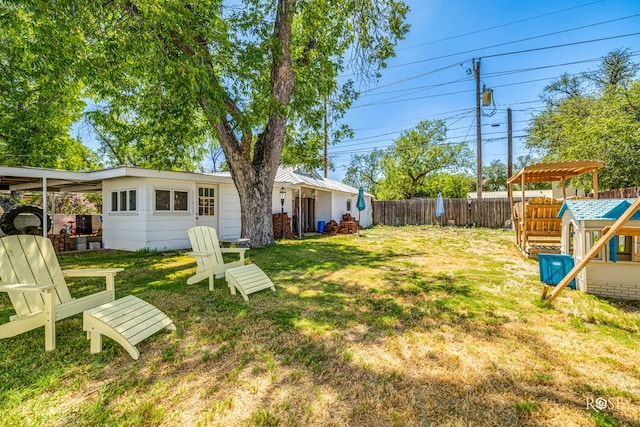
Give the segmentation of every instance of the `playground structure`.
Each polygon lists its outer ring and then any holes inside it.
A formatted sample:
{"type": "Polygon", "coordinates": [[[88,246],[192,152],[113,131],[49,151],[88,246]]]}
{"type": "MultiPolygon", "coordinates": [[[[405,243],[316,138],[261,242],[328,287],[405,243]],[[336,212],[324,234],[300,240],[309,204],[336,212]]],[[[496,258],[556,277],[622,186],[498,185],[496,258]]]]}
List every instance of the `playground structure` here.
{"type": "Polygon", "coordinates": [[[561,220],[558,215],[563,202],[567,199],[566,192],[566,180],[592,172],[594,198],[597,198],[598,190],[598,178],[597,171],[604,166],[604,162],[589,160],[581,160],[534,164],[526,167],[508,179],[507,184],[512,214],[512,220],[515,233],[515,243],[525,256],[536,258],[538,253],[560,253],[561,245],[561,220]],[[527,183],[560,182],[562,193],[562,200],[545,197],[540,197],[527,200],[525,194],[527,183]],[[519,202],[514,201],[513,185],[520,184],[521,197],[519,202]]]}

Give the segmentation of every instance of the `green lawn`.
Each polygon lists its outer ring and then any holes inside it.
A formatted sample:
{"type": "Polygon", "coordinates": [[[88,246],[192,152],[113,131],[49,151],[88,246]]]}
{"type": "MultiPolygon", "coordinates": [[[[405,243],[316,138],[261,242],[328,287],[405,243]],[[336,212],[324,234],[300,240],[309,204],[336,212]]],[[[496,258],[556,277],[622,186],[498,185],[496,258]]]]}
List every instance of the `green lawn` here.
{"type": "MultiPolygon", "coordinates": [[[[537,262],[523,259],[513,244],[513,234],[502,230],[418,227],[375,227],[356,235],[288,240],[266,249],[250,249],[249,260],[259,265],[276,283],[277,293],[267,290],[250,296],[250,302],[231,296],[222,278],[216,281],[216,290],[210,293],[206,280],[196,285],[184,284],[196,268],[193,259],[179,252],[88,252],[59,256],[63,268],[118,266],[126,269],[116,277],[117,297],[134,294],[154,304],[174,320],[178,331],[158,333],[140,344],[141,359],[135,362],[123,349],[105,337],[103,353],[91,356],[79,315],[57,323],[57,349],[45,354],[43,328],[0,342],[0,425],[187,425],[448,426],[532,426],[640,426],[640,303],[614,302],[567,289],[551,306],[540,302],[537,262]]],[[[72,294],[85,294],[101,284],[97,278],[70,281],[72,294]]],[[[0,322],[6,322],[13,311],[7,296],[0,293],[0,322]]]]}

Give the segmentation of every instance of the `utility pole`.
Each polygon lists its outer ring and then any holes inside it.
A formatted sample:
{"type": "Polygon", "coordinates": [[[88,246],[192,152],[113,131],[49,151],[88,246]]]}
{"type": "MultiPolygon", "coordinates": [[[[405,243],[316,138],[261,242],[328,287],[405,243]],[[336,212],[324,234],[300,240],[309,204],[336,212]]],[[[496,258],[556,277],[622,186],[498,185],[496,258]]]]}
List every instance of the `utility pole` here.
{"type": "Polygon", "coordinates": [[[476,115],[477,157],[477,200],[482,201],[482,148],[481,125],[481,105],[480,82],[480,59],[476,60],[474,58],[472,62],[473,66],[473,70],[476,86],[476,115]]]}
{"type": "Polygon", "coordinates": [[[511,108],[507,108],[507,115],[508,137],[508,153],[507,166],[508,170],[507,171],[507,180],[513,175],[513,151],[512,128],[512,112],[511,108]]]}
{"type": "MultiPolygon", "coordinates": [[[[508,151],[507,156],[507,182],[513,174],[513,152],[512,129],[512,112],[511,108],[507,108],[507,128],[508,126],[507,139],[508,144],[507,151],[508,151]]],[[[507,189],[508,197],[511,204],[511,208],[513,211],[512,184],[507,184],[507,189]]]]}
{"type": "Polygon", "coordinates": [[[328,132],[327,109],[327,99],[325,96],[324,103],[324,178],[328,178],[328,132]]]}

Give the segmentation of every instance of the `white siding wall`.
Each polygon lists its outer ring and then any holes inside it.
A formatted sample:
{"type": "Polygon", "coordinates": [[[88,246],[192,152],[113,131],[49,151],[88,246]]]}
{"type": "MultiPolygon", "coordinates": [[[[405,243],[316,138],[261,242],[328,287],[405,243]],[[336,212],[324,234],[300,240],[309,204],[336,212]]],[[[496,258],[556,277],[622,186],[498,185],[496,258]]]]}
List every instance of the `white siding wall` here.
{"type": "Polygon", "coordinates": [[[282,207],[284,207],[284,212],[288,214],[290,218],[294,215],[292,205],[292,192],[295,191],[290,188],[285,188],[286,193],[284,205],[281,205],[280,198],[280,194],[279,194],[281,187],[274,187],[272,193],[272,214],[278,214],[282,212],[282,207]]]}
{"type": "Polygon", "coordinates": [[[347,212],[347,200],[352,198],[352,209],[351,214],[355,208],[356,198],[353,198],[350,194],[342,193],[334,193],[331,195],[332,203],[331,201],[332,208],[331,206],[332,211],[331,214],[332,218],[338,223],[342,220],[342,216],[347,212]]]}
{"type": "MultiPolygon", "coordinates": [[[[368,227],[372,225],[372,219],[373,215],[372,208],[372,198],[365,196],[365,209],[359,213],[360,217],[360,225],[364,228],[368,227]]],[[[358,218],[358,214],[354,214],[355,217],[358,218]]],[[[354,208],[358,213],[357,209],[354,204],[354,208]]],[[[357,202],[357,196],[356,199],[357,202]]]]}
{"type": "MultiPolygon", "coordinates": [[[[190,245],[187,234],[188,229],[196,225],[197,201],[197,184],[191,181],[154,178],[143,178],[127,177],[110,179],[103,182],[103,243],[105,248],[135,251],[146,248],[153,250],[187,249],[190,245]],[[154,212],[155,189],[187,191],[189,195],[189,210],[185,212],[154,212]],[[111,212],[111,191],[136,190],[137,196],[137,208],[135,212],[111,212]]],[[[233,183],[218,183],[216,199],[220,239],[232,239],[241,237],[241,213],[239,196],[233,183]]],[[[351,214],[358,219],[358,212],[356,208],[357,194],[340,193],[320,190],[316,190],[317,194],[315,215],[317,221],[341,220],[343,214],[347,212],[347,199],[351,199],[351,214]]],[[[297,191],[286,187],[287,192],[283,209],[291,217],[296,214],[293,210],[293,197],[297,191]]],[[[360,214],[362,227],[371,226],[371,198],[366,198],[367,208],[360,214]]],[[[272,213],[281,213],[281,208],[279,192],[281,187],[274,187],[272,194],[272,213]]]]}
{"type": "MultiPolygon", "coordinates": [[[[293,197],[298,194],[298,190],[290,188],[285,188],[286,193],[285,197],[284,204],[281,204],[280,197],[280,191],[281,187],[274,186],[272,193],[272,214],[280,214],[283,209],[288,216],[290,221],[292,222],[293,216],[297,216],[298,214],[294,208],[293,203],[293,197]]],[[[297,234],[297,230],[293,230],[293,224],[291,224],[292,231],[297,234]]]]}
{"type": "Polygon", "coordinates": [[[366,208],[362,211],[360,213],[356,207],[357,199],[357,194],[339,193],[334,193],[332,196],[332,219],[336,220],[339,224],[343,214],[347,213],[347,200],[351,199],[351,210],[348,212],[356,219],[360,218],[360,225],[365,228],[371,226],[372,222],[372,204],[371,197],[365,197],[366,208]]]}
{"type": "Polygon", "coordinates": [[[184,249],[190,247],[187,235],[187,229],[195,225],[195,184],[191,182],[148,178],[123,178],[105,181],[103,187],[103,198],[104,202],[103,211],[103,241],[106,248],[126,250],[138,250],[146,248],[153,250],[184,249]],[[184,212],[154,212],[155,193],[156,189],[184,191],[188,192],[189,210],[184,212]],[[111,212],[111,191],[127,190],[135,189],[137,193],[137,210],[133,212],[111,212]]]}
{"type": "Polygon", "coordinates": [[[220,216],[219,221],[220,227],[219,234],[219,238],[224,239],[233,239],[241,237],[241,212],[239,196],[235,187],[233,184],[220,184],[218,192],[218,198],[217,202],[219,207],[218,211],[220,216]]]}
{"type": "Polygon", "coordinates": [[[146,201],[148,190],[146,187],[146,179],[134,178],[122,178],[118,179],[108,180],[103,182],[103,244],[105,248],[127,250],[137,250],[145,247],[146,241],[146,227],[147,211],[148,207],[146,201]],[[137,210],[134,212],[111,212],[111,191],[129,190],[134,188],[137,193],[137,210]]]}
{"type": "Polygon", "coordinates": [[[180,181],[157,179],[149,179],[145,201],[147,220],[147,231],[145,247],[154,250],[184,249],[190,247],[187,230],[195,225],[195,204],[196,190],[195,183],[187,181],[180,181]],[[188,210],[183,212],[155,212],[154,207],[156,189],[161,190],[169,190],[186,191],[188,194],[188,210]]]}
{"type": "Polygon", "coordinates": [[[315,216],[316,222],[320,221],[324,221],[326,223],[333,219],[339,222],[339,218],[335,218],[332,214],[332,207],[333,199],[330,192],[326,191],[320,191],[316,190],[316,214],[315,216]]]}

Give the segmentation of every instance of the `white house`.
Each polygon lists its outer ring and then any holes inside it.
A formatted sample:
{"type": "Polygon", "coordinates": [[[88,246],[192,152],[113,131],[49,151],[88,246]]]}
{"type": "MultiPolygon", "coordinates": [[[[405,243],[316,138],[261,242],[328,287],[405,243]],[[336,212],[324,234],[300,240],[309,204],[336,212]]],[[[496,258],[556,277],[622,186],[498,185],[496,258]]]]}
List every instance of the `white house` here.
{"type": "MultiPolygon", "coordinates": [[[[606,297],[636,300],[640,299],[640,211],[638,211],[617,234],[581,272],[576,279],[577,288],[585,292],[606,297]]],[[[624,199],[587,199],[583,200],[569,200],[565,201],[558,214],[562,221],[561,252],[572,256],[577,264],[590,249],[602,236],[603,228],[611,225],[627,210],[634,200],[624,199]]]]}
{"type": "MultiPolygon", "coordinates": [[[[102,228],[101,227],[103,248],[130,250],[148,249],[157,250],[189,248],[189,242],[186,231],[196,225],[208,225],[216,228],[221,239],[235,239],[241,237],[240,206],[238,194],[229,173],[217,173],[213,174],[165,171],[128,167],[123,167],[87,172],[75,172],[36,168],[0,167],[0,190],[27,190],[51,192],[101,192],[103,197],[102,228]]],[[[366,209],[360,213],[355,208],[358,190],[334,180],[323,178],[314,172],[304,172],[291,168],[280,168],[277,174],[273,191],[273,213],[280,213],[282,208],[294,222],[293,229],[299,235],[317,230],[318,221],[340,220],[343,214],[349,212],[360,221],[363,228],[372,224],[371,195],[365,193],[366,209]],[[286,190],[285,204],[281,205],[279,193],[281,188],[286,190]]]]}

